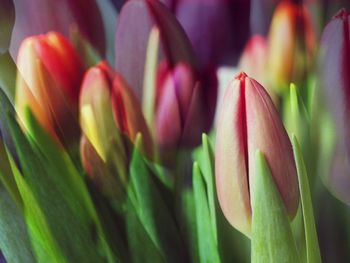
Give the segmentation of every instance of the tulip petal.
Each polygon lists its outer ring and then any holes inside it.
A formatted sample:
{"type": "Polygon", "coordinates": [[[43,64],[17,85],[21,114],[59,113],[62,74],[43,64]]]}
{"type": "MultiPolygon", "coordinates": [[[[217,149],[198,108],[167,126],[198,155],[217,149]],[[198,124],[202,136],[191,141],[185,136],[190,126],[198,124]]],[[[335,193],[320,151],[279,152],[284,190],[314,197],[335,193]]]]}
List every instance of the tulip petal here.
{"type": "Polygon", "coordinates": [[[217,191],[220,204],[226,219],[240,231],[247,235],[250,234],[251,210],[249,192],[247,157],[247,151],[245,143],[246,138],[244,138],[246,133],[245,120],[245,109],[244,82],[236,78],[229,86],[226,91],[221,108],[221,113],[218,125],[216,138],[216,163],[215,167],[217,191]]]}
{"type": "Polygon", "coordinates": [[[138,97],[142,97],[143,79],[148,39],[152,28],[158,28],[160,32],[161,43],[160,48],[160,60],[165,56],[169,63],[173,65],[178,62],[182,61],[194,65],[195,60],[191,45],[184,31],[177,20],[163,4],[158,1],[142,0],[130,0],[123,7],[119,17],[119,22],[117,28],[115,42],[115,48],[116,58],[115,63],[116,69],[126,80],[135,91],[138,97]]]}
{"type": "Polygon", "coordinates": [[[77,27],[84,37],[91,41],[94,46],[103,54],[105,47],[105,39],[102,18],[95,0],[77,0],[73,1],[69,0],[56,1],[36,0],[14,0],[16,13],[21,15],[16,16],[15,26],[14,27],[12,36],[10,49],[12,56],[16,56],[19,47],[24,38],[34,35],[40,34],[44,34],[52,30],[57,31],[69,38],[71,27],[77,27]]]}
{"type": "Polygon", "coordinates": [[[290,217],[294,216],[297,210],[299,202],[299,195],[295,164],[293,154],[292,147],[286,131],[270,97],[262,86],[254,80],[246,78],[246,92],[245,96],[246,100],[247,128],[248,153],[249,165],[249,179],[250,185],[254,184],[254,178],[256,174],[256,150],[259,149],[264,155],[269,165],[278,189],[290,217]]]}

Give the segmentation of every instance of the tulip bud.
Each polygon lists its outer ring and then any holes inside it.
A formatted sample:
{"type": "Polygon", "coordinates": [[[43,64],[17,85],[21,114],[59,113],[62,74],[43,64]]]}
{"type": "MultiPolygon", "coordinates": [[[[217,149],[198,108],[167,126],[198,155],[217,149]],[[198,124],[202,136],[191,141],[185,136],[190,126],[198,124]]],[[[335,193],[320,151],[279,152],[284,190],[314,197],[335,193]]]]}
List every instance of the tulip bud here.
{"type": "Polygon", "coordinates": [[[253,35],[248,42],[245,47],[240,59],[238,67],[240,70],[245,72],[262,83],[266,85],[266,71],[267,49],[268,47],[266,38],[261,35],[253,35]]]}
{"type": "Polygon", "coordinates": [[[252,215],[250,190],[252,182],[256,175],[256,152],[258,148],[265,156],[278,190],[285,205],[288,215],[293,218],[297,210],[299,201],[297,176],[291,143],[271,99],[263,87],[253,79],[249,78],[245,73],[240,73],[229,85],[226,91],[218,123],[216,149],[216,183],[219,202],[225,216],[232,225],[240,231],[247,235],[251,234],[251,219],[252,215]]]}
{"type": "Polygon", "coordinates": [[[270,82],[274,89],[278,91],[289,86],[290,82],[294,82],[298,84],[305,79],[307,72],[310,68],[315,48],[315,37],[310,15],[304,6],[287,1],[282,1],[277,7],[272,20],[269,33],[268,40],[269,51],[268,52],[268,64],[267,66],[270,82]]]}
{"type": "Polygon", "coordinates": [[[19,51],[17,62],[18,69],[16,97],[15,101],[17,110],[20,117],[24,120],[25,107],[29,106],[40,123],[48,132],[54,138],[59,139],[65,143],[68,143],[77,138],[79,134],[79,128],[77,120],[78,98],[83,71],[83,67],[79,57],[70,43],[60,33],[51,32],[45,35],[34,36],[24,40],[19,51]]]}
{"type": "Polygon", "coordinates": [[[326,26],[323,33],[321,43],[321,61],[320,65],[321,73],[320,75],[321,79],[320,83],[325,93],[329,106],[329,108],[332,113],[336,123],[338,136],[340,140],[342,140],[341,144],[345,143],[350,151],[350,142],[349,138],[350,134],[350,128],[348,118],[350,110],[350,42],[349,38],[350,30],[350,13],[344,9],[340,10],[326,26]]]}
{"type": "Polygon", "coordinates": [[[106,182],[114,181],[114,185],[122,185],[115,182],[118,178],[112,175],[118,174],[120,180],[125,182],[127,174],[128,154],[132,151],[129,148],[129,142],[135,142],[137,132],[142,133],[144,140],[144,150],[147,155],[151,157],[152,149],[150,135],[141,111],[141,107],[130,89],[120,75],[116,73],[108,66],[106,62],[103,62],[98,65],[88,70],[85,75],[80,96],[80,121],[82,129],[84,133],[81,143],[81,152],[84,168],[90,177],[96,181],[97,185],[101,186],[104,193],[113,193],[109,189],[111,184],[106,182]]]}
{"type": "Polygon", "coordinates": [[[216,84],[215,73],[209,77],[209,84],[203,81],[199,81],[197,76],[193,69],[188,65],[184,63],[179,63],[172,69],[165,62],[159,67],[156,100],[156,140],[161,149],[175,149],[179,146],[192,147],[196,145],[200,142],[202,133],[206,132],[210,129],[214,115],[216,99],[216,84]]]}

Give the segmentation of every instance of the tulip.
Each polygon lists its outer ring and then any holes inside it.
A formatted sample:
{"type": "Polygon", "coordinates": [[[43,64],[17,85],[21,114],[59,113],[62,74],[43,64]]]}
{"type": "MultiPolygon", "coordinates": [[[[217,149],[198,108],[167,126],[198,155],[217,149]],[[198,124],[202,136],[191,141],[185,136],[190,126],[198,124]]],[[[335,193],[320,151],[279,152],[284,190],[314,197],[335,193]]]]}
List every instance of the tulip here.
{"type": "Polygon", "coordinates": [[[34,35],[45,34],[49,31],[56,31],[62,34],[66,37],[70,36],[72,29],[77,29],[84,38],[90,41],[97,50],[103,55],[105,48],[105,38],[102,18],[97,4],[95,0],[63,0],[57,1],[35,0],[14,0],[16,15],[15,25],[13,31],[10,49],[12,56],[15,57],[18,51],[20,45],[25,38],[34,35]]]}
{"type": "Polygon", "coordinates": [[[220,205],[225,216],[230,223],[241,232],[249,236],[251,232],[251,219],[252,215],[250,190],[252,182],[256,175],[256,153],[258,149],[264,154],[289,217],[293,218],[297,210],[299,200],[297,174],[290,141],[278,113],[265,89],[257,82],[249,77],[244,73],[240,73],[229,85],[225,93],[218,124],[217,132],[215,173],[218,197],[220,205]]]}
{"type": "Polygon", "coordinates": [[[168,63],[162,63],[158,73],[158,78],[156,100],[156,140],[161,149],[175,149],[179,146],[192,147],[200,143],[202,133],[209,131],[214,117],[216,96],[216,89],[211,88],[217,86],[214,72],[209,79],[211,82],[207,83],[199,81],[195,71],[188,65],[184,63],[177,64],[174,68],[169,68],[168,63]]]}
{"type": "Polygon", "coordinates": [[[101,186],[104,192],[113,193],[111,189],[111,185],[120,185],[120,183],[116,183],[113,174],[117,172],[121,181],[126,181],[128,155],[131,151],[128,146],[130,142],[135,142],[137,133],[143,134],[144,152],[147,156],[151,156],[152,152],[151,138],[141,111],[141,107],[134,94],[120,75],[112,70],[106,62],[102,62],[86,72],[83,82],[80,97],[80,121],[82,129],[84,133],[81,143],[81,153],[83,161],[83,166],[90,177],[97,181],[97,184],[101,186]]]}
{"type": "Polygon", "coordinates": [[[147,42],[148,43],[151,30],[155,28],[159,29],[161,43],[159,48],[160,60],[168,60],[169,64],[174,65],[179,62],[184,62],[196,68],[198,67],[196,59],[189,40],[179,23],[166,7],[160,1],[144,0],[129,0],[123,7],[119,16],[119,20],[116,33],[115,43],[115,51],[116,55],[115,64],[116,69],[125,79],[135,91],[140,99],[142,96],[143,84],[145,69],[147,42]]]}
{"type": "Polygon", "coordinates": [[[253,35],[247,43],[241,56],[238,66],[240,70],[245,72],[262,83],[266,85],[266,71],[267,49],[268,47],[266,38],[261,35],[253,35]]]}
{"type": "Polygon", "coordinates": [[[270,82],[275,90],[281,92],[284,88],[289,86],[290,82],[294,82],[303,87],[302,83],[305,78],[307,72],[311,67],[313,55],[315,48],[315,37],[310,15],[307,10],[303,5],[297,4],[287,1],[282,1],[277,7],[272,20],[269,32],[268,41],[268,47],[269,45],[267,72],[269,75],[270,82]]]}
{"type": "Polygon", "coordinates": [[[321,43],[321,73],[320,75],[321,79],[320,83],[325,93],[329,106],[329,108],[333,115],[335,120],[339,139],[350,149],[350,140],[349,142],[350,128],[348,118],[350,110],[350,50],[349,33],[350,35],[350,21],[349,23],[350,13],[344,9],[340,10],[326,26],[323,33],[321,43]]]}
{"type": "Polygon", "coordinates": [[[30,37],[24,40],[20,48],[17,61],[18,71],[15,102],[17,111],[22,120],[25,122],[25,107],[28,106],[33,112],[40,123],[53,138],[58,139],[65,143],[71,142],[79,136],[79,128],[77,120],[79,91],[83,73],[83,67],[80,59],[77,53],[68,40],[58,33],[50,32],[49,34],[30,37]]]}
{"type": "Polygon", "coordinates": [[[328,104],[328,108],[332,115],[334,121],[336,138],[337,138],[331,177],[334,177],[329,180],[332,188],[344,200],[348,203],[350,199],[346,187],[349,183],[347,178],[349,173],[350,149],[350,124],[349,120],[350,106],[350,41],[349,37],[350,33],[350,14],[346,9],[341,9],[331,20],[324,29],[321,41],[320,79],[320,84],[328,104]]]}
{"type": "Polygon", "coordinates": [[[223,64],[227,64],[231,65],[237,63],[237,59],[245,43],[249,36],[249,23],[250,1],[232,0],[169,0],[164,1],[177,18],[187,34],[198,57],[201,65],[204,69],[211,65],[215,67],[223,64]]]}

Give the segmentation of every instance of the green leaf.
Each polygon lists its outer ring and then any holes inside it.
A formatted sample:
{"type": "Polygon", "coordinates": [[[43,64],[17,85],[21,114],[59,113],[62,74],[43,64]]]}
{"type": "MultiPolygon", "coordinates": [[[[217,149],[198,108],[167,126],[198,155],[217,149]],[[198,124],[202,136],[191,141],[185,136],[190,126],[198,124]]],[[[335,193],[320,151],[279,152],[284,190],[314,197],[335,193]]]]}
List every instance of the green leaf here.
{"type": "Polygon", "coordinates": [[[41,137],[42,141],[37,141],[42,148],[39,150],[34,142],[29,143],[13,116],[9,115],[7,121],[10,127],[11,132],[19,157],[24,177],[22,181],[16,179],[21,192],[22,198],[24,202],[24,210],[33,210],[26,219],[31,230],[32,237],[35,241],[36,252],[41,255],[43,253],[38,248],[42,248],[41,244],[45,243],[45,238],[41,232],[41,223],[46,222],[48,230],[52,233],[53,238],[58,247],[44,252],[51,258],[57,258],[57,252],[50,254],[53,251],[57,251],[64,256],[65,260],[78,262],[101,261],[103,257],[109,257],[109,254],[101,253],[101,248],[104,242],[100,240],[99,229],[86,206],[81,197],[87,195],[87,193],[82,193],[83,186],[83,182],[80,183],[81,188],[77,188],[77,183],[81,180],[80,175],[76,173],[68,163],[62,161],[64,155],[58,151],[51,152],[47,149],[53,150],[54,143],[49,141],[48,136],[43,131],[37,122],[28,115],[29,123],[34,135],[36,135],[35,131],[41,134],[37,138],[41,137]],[[34,201],[30,202],[29,200],[36,200],[37,207],[32,208],[34,201]]]}
{"type": "MultiPolygon", "coordinates": [[[[52,182],[46,182],[49,184],[53,183],[59,193],[64,199],[65,203],[71,208],[74,213],[78,224],[88,232],[78,238],[83,238],[85,242],[92,242],[91,244],[84,244],[89,246],[93,243],[97,246],[100,254],[107,258],[109,262],[114,262],[116,257],[122,256],[125,253],[116,248],[112,249],[108,244],[107,235],[99,219],[92,200],[86,185],[70,157],[67,152],[57,146],[55,142],[48,135],[39,124],[29,109],[27,107],[26,115],[26,119],[31,137],[33,146],[38,146],[43,154],[47,164],[48,171],[52,177],[52,182]],[[89,236],[93,240],[88,240],[89,236]]],[[[85,253],[91,260],[93,255],[89,255],[89,253],[85,253]]],[[[96,253],[95,257],[99,257],[96,253]]]]}
{"type": "MultiPolygon", "coordinates": [[[[145,231],[138,231],[138,234],[147,234],[154,246],[162,257],[162,260],[168,262],[181,262],[184,255],[183,248],[178,230],[170,212],[167,208],[159,191],[156,187],[154,181],[156,178],[151,172],[139,150],[142,143],[141,135],[138,134],[135,145],[130,166],[130,178],[128,192],[128,196],[130,203],[129,208],[135,211],[129,211],[132,217],[134,212],[145,231]]],[[[152,260],[152,258],[144,258],[144,260],[152,260]]],[[[137,248],[139,249],[143,249],[143,245],[137,248]]],[[[155,254],[153,250],[151,254],[155,254]]]]}
{"type": "Polygon", "coordinates": [[[318,241],[315,223],[312,202],[307,173],[299,143],[295,135],[292,135],[292,141],[293,147],[298,176],[299,186],[303,216],[306,243],[306,247],[307,263],[316,263],[321,262],[321,258],[318,241]]]}
{"type": "Polygon", "coordinates": [[[0,137],[0,180],[5,187],[7,191],[11,194],[11,196],[18,206],[21,207],[22,205],[22,200],[15,181],[12,172],[7,153],[5,146],[0,137]]]}
{"type": "Polygon", "coordinates": [[[214,167],[215,163],[213,150],[208,137],[205,133],[202,136],[202,158],[198,161],[205,180],[207,192],[209,208],[210,215],[211,221],[214,237],[217,243],[217,229],[216,208],[218,204],[217,201],[216,189],[214,181],[214,167]]]}
{"type": "Polygon", "coordinates": [[[216,227],[214,230],[211,220],[206,190],[201,171],[197,162],[194,162],[193,169],[193,183],[195,203],[196,214],[197,222],[197,235],[199,246],[199,250],[200,262],[206,262],[210,263],[221,262],[218,249],[216,235],[216,227]]]}
{"type": "Polygon", "coordinates": [[[16,65],[9,52],[7,52],[3,54],[0,54],[0,73],[1,71],[0,78],[0,89],[5,92],[6,96],[10,99],[11,102],[13,102],[15,97],[15,93],[16,77],[17,69],[16,65]]]}
{"type": "Polygon", "coordinates": [[[13,161],[11,161],[12,170],[14,175],[20,192],[24,202],[24,213],[27,223],[33,246],[36,256],[37,262],[46,262],[48,261],[56,263],[64,262],[68,262],[65,258],[60,249],[51,231],[47,221],[40,206],[26,182],[13,161]]]}
{"type": "Polygon", "coordinates": [[[285,262],[286,263],[293,263],[300,262],[290,226],[289,220],[279,193],[274,182],[268,165],[262,153],[258,150],[256,154],[257,164],[256,162],[257,173],[254,180],[251,185],[252,209],[252,262],[273,263],[285,262]]]}
{"type": "Polygon", "coordinates": [[[7,262],[19,263],[26,262],[31,263],[36,261],[32,252],[32,248],[23,215],[20,209],[13,200],[6,190],[0,184],[0,249],[6,258],[7,262]]]}

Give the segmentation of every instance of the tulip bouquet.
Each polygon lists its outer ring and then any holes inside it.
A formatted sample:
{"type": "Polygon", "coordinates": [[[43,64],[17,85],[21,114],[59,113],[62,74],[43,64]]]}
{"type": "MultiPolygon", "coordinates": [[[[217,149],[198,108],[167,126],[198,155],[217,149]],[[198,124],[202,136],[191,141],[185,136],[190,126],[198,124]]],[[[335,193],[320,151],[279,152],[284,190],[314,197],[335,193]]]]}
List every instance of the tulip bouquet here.
{"type": "Polygon", "coordinates": [[[350,110],[350,17],[349,1],[301,0],[126,0],[69,0],[55,1],[33,0],[0,0],[0,262],[218,262],[288,262],[293,263],[350,262],[350,121],[347,116],[350,110]]]}

